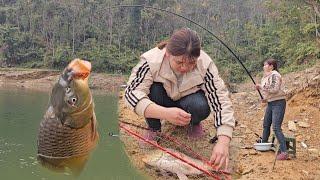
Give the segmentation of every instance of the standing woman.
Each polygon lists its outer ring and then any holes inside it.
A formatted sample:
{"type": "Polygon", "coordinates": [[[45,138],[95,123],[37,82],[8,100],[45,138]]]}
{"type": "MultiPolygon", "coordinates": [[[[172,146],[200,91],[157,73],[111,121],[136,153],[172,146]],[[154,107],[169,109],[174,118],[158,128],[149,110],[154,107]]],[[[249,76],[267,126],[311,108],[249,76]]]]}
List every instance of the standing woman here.
{"type": "Polygon", "coordinates": [[[273,129],[277,139],[280,144],[280,152],[277,156],[277,160],[287,160],[288,158],[287,149],[284,135],[281,128],[285,112],[286,106],[285,93],[282,87],[282,78],[278,71],[277,63],[275,59],[267,59],[264,63],[264,68],[263,66],[264,74],[261,83],[256,85],[256,89],[261,89],[264,96],[263,101],[268,102],[267,107],[265,113],[263,125],[263,131],[262,142],[267,142],[270,135],[270,129],[272,123],[273,129]]]}
{"type": "Polygon", "coordinates": [[[145,133],[145,136],[148,140],[157,141],[156,134],[161,131],[161,124],[160,120],[165,120],[177,126],[186,126],[188,136],[195,139],[203,138],[203,129],[201,123],[204,120],[212,113],[214,120],[214,125],[217,131],[218,141],[212,151],[212,155],[210,160],[218,169],[223,168],[227,168],[229,159],[229,147],[235,123],[231,101],[228,96],[228,91],[223,81],[219,76],[217,68],[211,59],[205,52],[201,50],[201,44],[200,39],[195,31],[187,28],[183,28],[173,33],[169,40],[159,44],[158,46],[142,54],[140,61],[133,69],[126,88],[125,95],[125,101],[127,106],[139,115],[144,117],[150,130],[145,133]]]}

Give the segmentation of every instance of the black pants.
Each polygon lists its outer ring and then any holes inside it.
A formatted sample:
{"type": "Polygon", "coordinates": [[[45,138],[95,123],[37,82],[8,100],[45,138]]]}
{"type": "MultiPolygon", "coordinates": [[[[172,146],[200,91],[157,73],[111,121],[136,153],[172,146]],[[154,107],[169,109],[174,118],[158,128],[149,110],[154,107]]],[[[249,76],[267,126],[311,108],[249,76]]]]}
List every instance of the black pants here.
{"type": "MultiPolygon", "coordinates": [[[[201,89],[195,93],[189,95],[182,98],[177,101],[173,101],[167,94],[164,88],[162,83],[154,82],[151,87],[149,96],[150,100],[161,106],[166,107],[178,107],[191,114],[191,119],[190,123],[191,125],[195,125],[199,124],[202,120],[206,119],[210,113],[210,109],[206,98],[204,93],[201,89]]],[[[160,119],[148,118],[146,118],[147,123],[150,129],[154,130],[155,131],[161,130],[161,126],[160,119]]]]}

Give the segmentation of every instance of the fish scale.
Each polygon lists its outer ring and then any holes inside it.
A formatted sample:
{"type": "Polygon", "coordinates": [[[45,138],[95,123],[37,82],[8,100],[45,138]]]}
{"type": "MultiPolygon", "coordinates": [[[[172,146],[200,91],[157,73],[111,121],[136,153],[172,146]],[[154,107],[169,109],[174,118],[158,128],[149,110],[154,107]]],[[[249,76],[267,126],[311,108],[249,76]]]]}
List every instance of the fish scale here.
{"type": "Polygon", "coordinates": [[[84,127],[80,129],[73,129],[69,127],[63,125],[56,119],[50,119],[41,122],[40,129],[38,147],[38,155],[43,156],[61,157],[66,158],[80,155],[89,153],[95,146],[95,142],[92,142],[92,139],[90,135],[92,131],[91,122],[84,127]]]}

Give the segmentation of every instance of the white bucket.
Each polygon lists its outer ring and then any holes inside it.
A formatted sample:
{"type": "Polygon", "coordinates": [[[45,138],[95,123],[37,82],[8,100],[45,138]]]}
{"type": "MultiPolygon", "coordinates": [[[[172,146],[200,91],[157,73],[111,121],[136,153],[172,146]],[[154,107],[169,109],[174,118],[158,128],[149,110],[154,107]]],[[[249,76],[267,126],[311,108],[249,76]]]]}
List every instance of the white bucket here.
{"type": "Polygon", "coordinates": [[[271,149],[272,145],[272,143],[255,143],[254,146],[255,149],[259,151],[269,151],[271,149]]]}

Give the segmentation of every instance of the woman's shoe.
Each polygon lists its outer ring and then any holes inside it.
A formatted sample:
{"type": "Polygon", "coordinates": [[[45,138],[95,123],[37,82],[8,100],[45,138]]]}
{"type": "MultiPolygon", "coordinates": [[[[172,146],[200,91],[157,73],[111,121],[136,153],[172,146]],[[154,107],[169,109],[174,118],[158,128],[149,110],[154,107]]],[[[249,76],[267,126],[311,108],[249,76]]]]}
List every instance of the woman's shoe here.
{"type": "MultiPolygon", "coordinates": [[[[152,142],[156,144],[157,144],[160,139],[158,135],[159,131],[146,130],[143,136],[144,139],[152,142]]],[[[154,147],[153,145],[145,141],[141,140],[140,139],[139,144],[140,148],[146,149],[150,149],[154,147]]]]}
{"type": "Polygon", "coordinates": [[[200,123],[196,125],[189,126],[188,131],[188,137],[195,139],[201,138],[204,134],[204,132],[201,124],[200,123]]]}
{"type": "Polygon", "coordinates": [[[277,155],[277,160],[288,160],[289,159],[288,154],[287,152],[281,152],[281,153],[277,155]]]}

